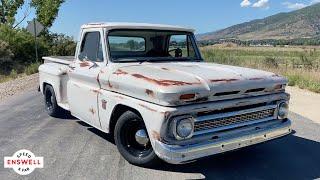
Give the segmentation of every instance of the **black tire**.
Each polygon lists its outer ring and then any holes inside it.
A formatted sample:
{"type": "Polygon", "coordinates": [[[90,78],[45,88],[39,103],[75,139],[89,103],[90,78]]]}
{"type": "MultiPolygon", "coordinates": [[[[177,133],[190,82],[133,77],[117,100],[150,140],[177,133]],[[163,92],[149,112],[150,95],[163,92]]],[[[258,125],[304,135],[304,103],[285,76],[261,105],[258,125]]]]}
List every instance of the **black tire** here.
{"type": "Polygon", "coordinates": [[[53,87],[49,85],[46,85],[44,89],[44,96],[45,108],[48,114],[49,115],[53,117],[60,117],[62,116],[64,111],[63,110],[62,108],[58,106],[56,99],[55,93],[53,87]]]}
{"type": "Polygon", "coordinates": [[[150,142],[145,146],[140,145],[135,139],[135,133],[142,128],[146,131],[146,129],[142,118],[135,113],[131,111],[127,111],[121,115],[118,120],[116,124],[114,132],[114,136],[115,142],[120,153],[129,163],[140,166],[149,167],[154,166],[160,162],[152,147],[150,142]]]}

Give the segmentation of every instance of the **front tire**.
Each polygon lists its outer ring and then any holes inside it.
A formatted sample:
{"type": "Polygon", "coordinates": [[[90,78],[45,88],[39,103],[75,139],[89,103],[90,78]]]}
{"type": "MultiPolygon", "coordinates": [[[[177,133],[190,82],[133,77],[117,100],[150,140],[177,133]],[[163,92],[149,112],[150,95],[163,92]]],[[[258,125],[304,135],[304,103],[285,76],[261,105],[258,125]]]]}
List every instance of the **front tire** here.
{"type": "Polygon", "coordinates": [[[132,164],[140,166],[146,166],[148,167],[156,165],[159,161],[159,159],[155,153],[151,145],[149,138],[144,141],[137,142],[136,135],[139,131],[145,131],[146,133],[146,128],[142,119],[142,118],[135,113],[131,111],[127,111],[121,115],[116,124],[114,132],[114,136],[115,142],[120,153],[126,160],[132,164]],[[145,141],[145,144],[140,143],[145,141]]]}
{"type": "Polygon", "coordinates": [[[44,94],[45,108],[48,114],[49,115],[53,117],[60,117],[62,114],[63,110],[62,108],[58,106],[56,99],[55,93],[53,87],[49,85],[46,85],[44,89],[44,94]]]}

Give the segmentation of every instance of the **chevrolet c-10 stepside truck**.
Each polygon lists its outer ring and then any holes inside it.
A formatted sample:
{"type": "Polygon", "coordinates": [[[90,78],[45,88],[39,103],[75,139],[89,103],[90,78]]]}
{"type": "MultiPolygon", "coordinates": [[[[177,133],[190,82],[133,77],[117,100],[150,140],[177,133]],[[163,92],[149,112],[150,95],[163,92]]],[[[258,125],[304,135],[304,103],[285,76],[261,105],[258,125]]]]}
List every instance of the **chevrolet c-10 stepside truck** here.
{"type": "Polygon", "coordinates": [[[288,118],[288,103],[290,96],[284,91],[288,80],[276,74],[259,70],[204,62],[198,49],[192,29],[167,25],[135,23],[92,23],[81,26],[80,38],[74,57],[43,57],[44,63],[39,67],[40,79],[40,90],[44,96],[46,111],[52,116],[57,117],[64,111],[70,111],[72,115],[104,132],[113,134],[118,150],[125,159],[133,164],[144,166],[152,165],[160,159],[173,164],[178,164],[190,162],[200,158],[256,144],[291,134],[291,122],[288,118]]]}

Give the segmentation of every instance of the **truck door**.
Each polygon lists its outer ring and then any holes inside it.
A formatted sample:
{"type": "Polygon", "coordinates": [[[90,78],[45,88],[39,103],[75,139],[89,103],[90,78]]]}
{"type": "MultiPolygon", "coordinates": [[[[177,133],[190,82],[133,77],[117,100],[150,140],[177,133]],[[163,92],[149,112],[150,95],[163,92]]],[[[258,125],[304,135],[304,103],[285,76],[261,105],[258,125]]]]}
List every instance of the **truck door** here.
{"type": "Polygon", "coordinates": [[[93,126],[101,128],[101,124],[99,118],[98,105],[97,101],[99,94],[100,86],[99,79],[98,79],[100,71],[106,64],[104,61],[103,49],[104,45],[103,36],[103,31],[100,29],[94,30],[92,29],[88,30],[84,29],[82,33],[82,39],[79,44],[77,50],[76,54],[78,54],[74,63],[69,66],[70,68],[69,78],[67,91],[70,110],[74,116],[84,121],[93,126]]]}

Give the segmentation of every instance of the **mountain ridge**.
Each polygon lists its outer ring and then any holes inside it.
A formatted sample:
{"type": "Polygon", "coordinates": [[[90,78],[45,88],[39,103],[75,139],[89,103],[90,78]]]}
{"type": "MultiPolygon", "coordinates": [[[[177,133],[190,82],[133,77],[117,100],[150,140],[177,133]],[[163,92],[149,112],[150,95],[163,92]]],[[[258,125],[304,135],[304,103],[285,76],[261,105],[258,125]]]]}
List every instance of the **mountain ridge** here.
{"type": "Polygon", "coordinates": [[[227,39],[250,40],[258,40],[273,39],[277,40],[282,39],[312,38],[320,36],[320,3],[319,3],[297,10],[289,12],[284,12],[280,13],[261,19],[256,19],[251,21],[238,24],[231,26],[227,28],[216,31],[198,35],[199,40],[214,40],[227,39]]]}

